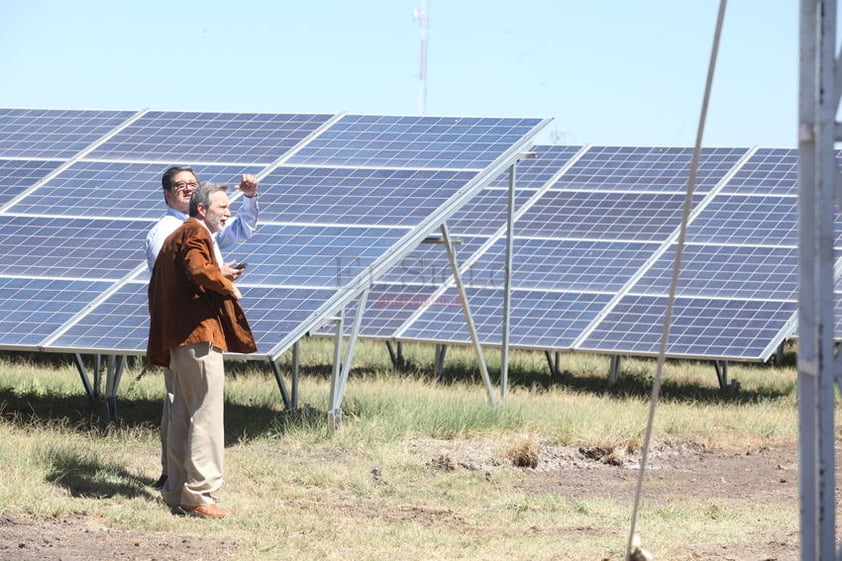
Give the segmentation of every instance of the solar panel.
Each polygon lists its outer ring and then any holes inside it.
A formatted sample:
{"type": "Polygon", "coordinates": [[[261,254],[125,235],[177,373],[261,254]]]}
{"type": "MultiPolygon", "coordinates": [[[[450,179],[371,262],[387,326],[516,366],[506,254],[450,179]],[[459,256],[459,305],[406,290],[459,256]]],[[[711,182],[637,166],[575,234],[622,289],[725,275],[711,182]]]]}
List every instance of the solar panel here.
{"type": "MultiPolygon", "coordinates": [[[[733,246],[688,244],[684,249],[678,286],[678,294],[686,296],[701,296],[713,298],[733,297],[751,299],[776,299],[797,300],[798,280],[796,272],[798,267],[798,250],[794,247],[774,247],[758,245],[733,246]]],[[[646,294],[668,294],[673,271],[673,263],[675,256],[675,247],[671,246],[670,250],[650,268],[634,286],[635,293],[646,294]]]]}
{"type": "MultiPolygon", "coordinates": [[[[484,189],[467,204],[465,210],[448,221],[448,227],[454,235],[491,236],[497,233],[506,224],[508,209],[507,192],[500,189],[484,189]]],[[[515,197],[515,209],[523,208],[525,203],[535,197],[537,190],[516,190],[515,197]]]]}
{"type": "MultiPolygon", "coordinates": [[[[797,152],[792,150],[766,149],[755,151],[720,189],[709,196],[702,211],[689,224],[670,333],[669,353],[678,356],[707,356],[748,360],[765,360],[788,334],[786,330],[797,308],[798,221],[797,198],[797,152]]],[[[659,312],[662,326],[677,244],[673,241],[662,256],[644,271],[639,280],[628,289],[628,293],[579,344],[580,348],[593,350],[607,348],[638,354],[651,354],[660,337],[655,320],[659,312]]]]}
{"type": "Polygon", "coordinates": [[[26,153],[0,148],[0,162],[11,161],[7,171],[0,167],[0,183],[8,202],[0,212],[0,225],[10,234],[0,250],[0,282],[15,287],[16,310],[39,306],[41,282],[89,283],[29,336],[2,345],[31,346],[40,350],[133,354],[145,352],[147,329],[146,285],[148,278],[143,251],[144,235],[165,209],[160,190],[160,175],[170,164],[192,164],[201,178],[235,184],[241,172],[260,175],[260,216],[257,234],[225,257],[248,260],[249,268],[239,284],[261,354],[275,357],[309,330],[325,323],[369,283],[381,277],[512,161],[548,120],[534,119],[412,117],[174,112],[85,112],[0,110],[0,124],[28,146],[26,153]],[[429,149],[438,150],[432,162],[426,157],[429,149]]]}
{"type": "MultiPolygon", "coordinates": [[[[8,213],[55,216],[81,216],[110,218],[157,219],[165,213],[161,185],[161,176],[168,166],[163,164],[112,162],[82,160],[72,164],[38,188],[36,192],[6,208],[8,213]]],[[[203,165],[195,170],[201,180],[237,185],[241,174],[246,173],[258,174],[263,167],[240,165],[203,165]]]]}
{"type": "Polygon", "coordinates": [[[151,111],[146,113],[100,146],[90,154],[89,158],[109,160],[161,161],[174,164],[187,162],[198,163],[233,163],[270,164],[282,156],[328,121],[332,115],[263,114],[259,113],[216,113],[151,111]]]}
{"type": "MultiPolygon", "coordinates": [[[[510,344],[539,349],[576,350],[645,355],[657,351],[672,271],[677,230],[679,225],[692,152],[688,149],[617,147],[592,147],[562,165],[567,166],[546,192],[532,191],[533,198],[520,202],[527,210],[515,221],[510,344]],[[584,320],[572,324],[564,314],[582,312],[584,320]],[[531,298],[523,298],[523,292],[535,292],[531,298]],[[581,298],[591,298],[583,309],[581,298]]],[[[698,212],[691,221],[685,252],[670,351],[671,355],[764,361],[787,333],[796,304],[797,272],[797,154],[796,150],[725,148],[703,150],[694,205],[698,212]]],[[[498,228],[496,242],[483,247],[479,254],[461,258],[472,263],[461,274],[472,290],[471,309],[478,326],[486,324],[483,313],[496,314],[488,326],[502,323],[505,241],[498,228]],[[484,291],[475,306],[476,290],[484,291]]],[[[396,330],[395,336],[439,343],[468,343],[467,332],[459,312],[433,305],[396,330]]],[[[474,205],[466,205],[451,222],[481,223],[474,205]]],[[[500,344],[500,335],[493,329],[477,328],[484,344],[500,344]]],[[[500,206],[507,193],[501,191],[496,204],[500,206]]],[[[543,178],[554,176],[550,169],[544,169],[543,178]]],[[[491,199],[495,193],[488,189],[482,194],[491,199]]],[[[484,233],[495,237],[490,226],[484,233]]],[[[363,331],[377,329],[367,324],[363,331]]]]}
{"type": "MultiPolygon", "coordinates": [[[[363,337],[374,338],[392,339],[396,331],[434,295],[434,288],[429,286],[408,284],[394,284],[382,283],[373,288],[367,299],[366,309],[364,313],[366,320],[362,325],[359,335],[363,337]]],[[[318,333],[323,334],[334,335],[336,330],[335,323],[329,323],[320,327],[318,333]]],[[[354,302],[346,308],[345,313],[346,322],[355,316],[358,302],[354,302]]]]}
{"type": "MultiPolygon", "coordinates": [[[[775,349],[782,329],[797,310],[797,302],[789,300],[753,300],[698,298],[678,297],[675,302],[670,338],[667,349],[667,356],[690,358],[733,358],[747,360],[765,360],[775,349]]],[[[667,301],[667,297],[632,294],[624,297],[577,348],[581,350],[617,353],[626,352],[638,355],[655,355],[659,352],[667,301]]]]}
{"type": "MultiPolygon", "coordinates": [[[[609,294],[553,292],[544,291],[512,290],[512,316],[510,320],[510,345],[534,348],[568,348],[579,334],[595,317],[610,299],[609,294]],[[556,329],[562,324],[565,329],[556,329]]],[[[399,332],[399,339],[434,342],[471,343],[465,322],[461,302],[455,289],[451,288],[437,298],[426,310],[421,319],[399,332]]],[[[502,341],[503,291],[496,289],[468,288],[466,291],[472,314],[475,320],[478,337],[485,344],[500,345],[502,341]]]]}
{"type": "MultiPolygon", "coordinates": [[[[515,171],[517,189],[539,189],[548,184],[554,176],[560,172],[564,166],[571,162],[583,147],[574,145],[538,145],[531,148],[529,152],[533,156],[522,159],[518,164],[515,171]]],[[[509,172],[500,175],[489,183],[490,187],[508,188],[510,181],[509,172]]]]}
{"type": "MultiPolygon", "coordinates": [[[[115,291],[96,305],[75,316],[72,321],[61,330],[54,333],[43,345],[48,349],[71,352],[94,350],[104,352],[123,354],[137,354],[146,347],[148,328],[147,282],[130,282],[116,287],[113,283],[108,288],[115,291]]],[[[104,291],[91,296],[101,297],[104,291]]]]}
{"type": "Polygon", "coordinates": [[[2,207],[29,188],[43,179],[59,167],[61,161],[41,160],[12,160],[0,159],[0,207],[2,207]]]}
{"type": "Polygon", "coordinates": [[[465,171],[363,168],[334,168],[290,167],[284,166],[276,169],[263,180],[266,184],[282,186],[282,191],[272,190],[261,201],[262,214],[270,217],[274,222],[303,222],[317,224],[336,224],[382,226],[412,226],[442,206],[468,182],[476,176],[475,172],[465,171]]]}
{"type": "Polygon", "coordinates": [[[77,155],[130,118],[135,113],[126,111],[97,111],[0,108],[0,157],[7,158],[19,157],[32,159],[51,158],[68,159],[77,155]]]}
{"type": "Polygon", "coordinates": [[[0,216],[0,227],[6,232],[0,257],[0,268],[8,276],[77,279],[108,279],[116,281],[130,274],[144,257],[142,241],[152,222],[122,220],[66,218],[34,216],[0,216]]]}
{"type": "Polygon", "coordinates": [[[744,195],[769,195],[798,196],[798,154],[797,150],[778,148],[759,148],[736,172],[733,179],[723,187],[721,193],[733,193],[738,192],[744,195]]]}
{"type": "MultiPolygon", "coordinates": [[[[639,241],[662,240],[669,236],[680,225],[684,196],[679,194],[588,192],[552,191],[547,193],[523,216],[517,220],[517,236],[588,239],[612,239],[624,241],[639,241]]],[[[701,199],[700,195],[693,198],[696,205],[701,199]]]]}
{"type": "Polygon", "coordinates": [[[710,204],[710,211],[699,216],[688,229],[688,237],[692,237],[694,242],[724,244],[797,245],[798,233],[797,197],[793,196],[784,197],[741,195],[723,195],[715,198],[710,204]]]}
{"type": "Polygon", "coordinates": [[[244,290],[253,285],[296,286],[327,288],[338,290],[371,267],[373,263],[407,234],[407,228],[378,228],[328,225],[290,225],[260,224],[257,233],[249,241],[240,243],[227,257],[248,262],[248,268],[238,284],[244,290]]]}
{"type": "MultiPolygon", "coordinates": [[[[260,225],[256,236],[225,257],[250,262],[240,285],[262,354],[276,356],[306,331],[331,328],[332,317],[370,286],[362,335],[446,343],[469,342],[461,304],[453,287],[445,248],[420,242],[445,222],[460,242],[456,248],[481,341],[501,345],[509,165],[517,158],[510,345],[529,348],[651,355],[658,343],[692,153],[688,147],[529,146],[530,138],[547,122],[536,119],[357,115],[30,110],[0,109],[0,225],[10,234],[0,253],[0,294],[7,294],[9,322],[51,300],[58,304],[32,326],[9,327],[20,337],[0,340],[1,347],[143,353],[146,334],[146,278],[142,241],[148,228],[163,212],[159,180],[165,166],[192,163],[201,177],[234,184],[241,172],[260,175],[260,225]]],[[[669,352],[676,356],[762,360],[792,322],[797,284],[797,151],[783,149],[710,148],[702,151],[669,352]]]]}
{"type": "Polygon", "coordinates": [[[37,349],[43,340],[73,317],[110,286],[109,282],[89,280],[50,279],[0,276],[0,346],[9,349],[37,349]]]}
{"type": "MultiPolygon", "coordinates": [[[[383,277],[383,282],[390,284],[421,284],[429,286],[438,286],[446,282],[450,277],[452,272],[445,247],[438,243],[424,243],[390,269],[383,277]]],[[[463,257],[468,258],[478,251],[488,238],[473,236],[460,236],[452,240],[453,248],[459,263],[463,257]]],[[[441,240],[437,236],[430,239],[437,242],[441,240]]]]}
{"type": "MultiPolygon", "coordinates": [[[[559,180],[554,187],[560,189],[585,189],[589,190],[665,192],[682,193],[686,191],[693,151],[687,147],[603,147],[590,147],[586,154],[573,165],[559,180]]],[[[728,173],[747,152],[746,148],[709,148],[701,150],[694,192],[707,193],[728,173]]]]}
{"type": "MultiPolygon", "coordinates": [[[[661,245],[656,243],[631,241],[621,242],[594,240],[563,240],[548,238],[528,238],[519,237],[514,240],[512,284],[519,288],[554,290],[617,292],[638,271],[661,245]]],[[[504,239],[498,239],[479,261],[468,269],[463,277],[468,284],[502,287],[505,280],[504,269],[506,244],[504,239]]]]}
{"type": "Polygon", "coordinates": [[[507,150],[537,125],[535,119],[400,116],[349,115],[343,117],[326,132],[294,154],[287,162],[294,165],[471,169],[483,169],[489,166],[499,154],[507,150]]]}

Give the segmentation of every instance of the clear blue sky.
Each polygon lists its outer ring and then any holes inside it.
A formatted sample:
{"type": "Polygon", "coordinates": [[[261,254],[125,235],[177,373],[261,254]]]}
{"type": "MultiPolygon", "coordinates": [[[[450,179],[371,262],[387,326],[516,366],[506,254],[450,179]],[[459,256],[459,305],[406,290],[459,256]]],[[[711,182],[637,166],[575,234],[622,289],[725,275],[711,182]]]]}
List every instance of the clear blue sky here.
{"type": "MultiPolygon", "coordinates": [[[[422,0],[241,0],[221,2],[210,0],[1,0],[0,5],[0,107],[207,111],[402,114],[420,114],[419,89],[420,28],[412,14],[422,0]]],[[[429,14],[426,115],[554,117],[554,121],[538,141],[572,144],[653,145],[690,146],[694,143],[719,4],[719,0],[533,0],[526,2],[463,0],[428,0],[429,14]]],[[[728,5],[704,140],[705,146],[796,146],[798,91],[798,0],[732,0],[728,5]]]]}

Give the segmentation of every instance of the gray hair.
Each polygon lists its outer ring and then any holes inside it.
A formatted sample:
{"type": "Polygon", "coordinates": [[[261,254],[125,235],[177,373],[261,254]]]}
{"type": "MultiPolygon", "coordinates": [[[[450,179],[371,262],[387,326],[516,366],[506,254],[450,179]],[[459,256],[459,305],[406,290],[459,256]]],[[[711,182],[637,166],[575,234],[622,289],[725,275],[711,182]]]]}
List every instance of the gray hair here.
{"type": "Polygon", "coordinates": [[[220,192],[227,192],[228,186],[224,184],[219,184],[211,182],[203,182],[192,193],[189,205],[189,217],[198,217],[198,205],[201,204],[208,208],[211,204],[211,197],[213,193],[220,192]]]}

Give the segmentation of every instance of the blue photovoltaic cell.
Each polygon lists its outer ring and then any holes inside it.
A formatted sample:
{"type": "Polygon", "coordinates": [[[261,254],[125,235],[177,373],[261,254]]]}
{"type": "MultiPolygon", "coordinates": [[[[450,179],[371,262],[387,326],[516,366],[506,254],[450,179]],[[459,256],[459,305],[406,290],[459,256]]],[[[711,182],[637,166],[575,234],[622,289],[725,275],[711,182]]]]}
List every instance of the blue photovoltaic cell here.
{"type": "MultiPolygon", "coordinates": [[[[54,341],[52,346],[58,348],[79,348],[107,349],[141,354],[145,353],[148,333],[147,283],[131,282],[122,287],[90,312],[54,341]]],[[[254,287],[240,286],[243,296],[242,303],[257,343],[259,353],[266,353],[280,336],[292,330],[336,292],[332,290],[254,287]]]]}
{"type": "Polygon", "coordinates": [[[94,151],[90,158],[117,160],[151,160],[178,163],[238,163],[269,164],[281,157],[330,119],[331,115],[306,114],[219,113],[150,111],[94,151]]]}
{"type": "MultiPolygon", "coordinates": [[[[31,194],[6,210],[11,213],[62,216],[82,216],[112,218],[142,218],[158,220],[166,211],[162,192],[161,177],[169,165],[116,162],[80,161],[67,168],[31,194]]],[[[262,168],[239,165],[227,166],[203,165],[194,168],[200,181],[213,181],[230,185],[229,194],[233,195],[242,173],[258,173],[262,168]]],[[[272,189],[273,185],[262,183],[261,190],[272,189]]],[[[232,210],[236,213],[239,203],[232,204],[232,210]]]]}
{"type": "Polygon", "coordinates": [[[347,115],[290,158],[287,163],[292,164],[335,166],[482,169],[487,167],[542,122],[538,119],[406,116],[347,115]]]}
{"type": "Polygon", "coordinates": [[[120,279],[144,262],[143,240],[152,222],[68,218],[0,216],[0,227],[6,233],[0,253],[0,269],[6,274],[19,276],[100,279],[120,279]]]}
{"type": "MultiPolygon", "coordinates": [[[[715,298],[779,299],[796,300],[798,292],[798,249],[794,247],[744,246],[726,246],[689,244],[684,247],[677,293],[682,296],[710,297],[715,298]]],[[[635,293],[667,295],[672,278],[676,246],[672,246],[643,276],[630,290],[635,293]]]]}
{"type": "Polygon", "coordinates": [[[797,197],[729,195],[721,195],[714,198],[701,214],[690,223],[686,236],[695,243],[789,246],[798,246],[798,222],[797,197]]]}
{"type": "MultiPolygon", "coordinates": [[[[370,291],[367,299],[364,320],[361,326],[359,335],[363,337],[376,338],[391,338],[401,325],[414,313],[423,306],[434,291],[434,287],[421,285],[380,283],[370,291]]],[[[350,334],[357,309],[358,300],[346,307],[344,319],[344,334],[350,334]]],[[[322,326],[318,331],[320,335],[335,335],[336,327],[335,323],[322,326]]]]}
{"type": "MultiPolygon", "coordinates": [[[[582,146],[554,145],[536,145],[531,150],[535,157],[522,158],[515,168],[515,182],[516,190],[526,188],[539,189],[545,186],[550,180],[557,173],[581,150],[582,146]]],[[[510,187],[510,175],[508,169],[492,181],[488,186],[495,187],[510,187]]]]}
{"type": "MultiPolygon", "coordinates": [[[[0,110],[0,192],[7,202],[0,217],[0,227],[8,233],[0,253],[0,265],[28,287],[57,278],[68,282],[101,281],[95,294],[115,292],[92,308],[80,304],[78,322],[57,334],[63,320],[38,333],[38,340],[50,340],[50,349],[144,353],[148,326],[143,241],[149,229],[165,211],[159,177],[168,165],[193,165],[201,179],[236,184],[241,172],[260,175],[260,217],[256,236],[227,252],[226,259],[247,260],[249,269],[238,284],[262,353],[273,350],[304,322],[328,321],[335,312],[324,306],[360,289],[351,282],[371,282],[384,273],[391,257],[403,257],[399,279],[417,273],[421,264],[406,245],[408,239],[417,240],[433,215],[445,219],[467,200],[466,186],[478,190],[477,173],[516,151],[546,120],[537,119],[404,117],[177,112],[129,112],[0,110]],[[283,160],[303,146],[293,163],[283,160]],[[308,169],[292,167],[307,161],[308,169]]],[[[443,246],[429,246],[440,251],[430,270],[450,273],[443,246]]],[[[524,170],[523,181],[537,181],[550,170],[546,165],[524,170]]],[[[547,149],[556,159],[579,150],[572,147],[547,149]]],[[[396,303],[373,300],[374,309],[389,313],[396,303]]],[[[29,290],[21,301],[36,303],[35,290],[29,290]]],[[[482,238],[474,238],[458,248],[478,245],[482,238]]]]}
{"type": "MultiPolygon", "coordinates": [[[[608,294],[571,293],[554,293],[542,291],[512,290],[512,309],[510,324],[510,345],[543,348],[568,348],[611,298],[608,294]]],[[[460,299],[454,289],[450,289],[401,335],[401,339],[420,340],[457,344],[470,343],[470,338],[464,318],[460,299]]],[[[500,345],[502,341],[503,290],[498,289],[466,289],[480,342],[484,344],[500,345]]]]}
{"type": "MultiPolygon", "coordinates": [[[[673,311],[671,334],[667,351],[668,356],[716,358],[738,357],[758,360],[763,358],[763,353],[797,309],[797,302],[776,300],[748,300],[677,298],[673,311]]],[[[598,351],[625,354],[658,354],[668,297],[628,295],[621,300],[578,348],[582,350],[598,351]]]]}
{"type": "MultiPolygon", "coordinates": [[[[532,239],[516,238],[514,242],[512,276],[513,288],[597,292],[616,292],[634,275],[659,247],[658,243],[632,242],[616,242],[546,239],[532,239]]],[[[478,285],[503,287],[505,282],[504,266],[506,246],[506,239],[499,239],[463,276],[463,282],[478,285]]]]}
{"type": "Polygon", "coordinates": [[[119,126],[135,113],[127,111],[98,111],[0,108],[0,157],[45,158],[73,158],[119,126]]]}
{"type": "Polygon", "coordinates": [[[263,182],[272,186],[264,190],[261,199],[261,217],[276,222],[397,226],[412,226],[418,224],[443,205],[477,174],[473,172],[433,170],[319,168],[296,167],[282,167],[269,174],[263,182]]]}
{"type": "MultiPolygon", "coordinates": [[[[680,224],[691,150],[634,148],[590,148],[555,185],[568,190],[544,194],[515,225],[512,289],[533,288],[547,293],[544,309],[561,316],[571,295],[599,294],[610,297],[635,277],[680,224]],[[669,172],[683,175],[680,181],[668,179],[669,172]]],[[[797,178],[797,159],[791,150],[759,149],[701,213],[695,223],[717,224],[689,230],[679,293],[690,305],[690,313],[706,317],[721,310],[751,310],[759,305],[753,301],[771,301],[764,306],[784,310],[770,319],[762,311],[731,322],[741,327],[740,337],[751,331],[757,321],[767,334],[784,327],[797,292],[797,209],[793,195],[784,196],[797,178]],[[744,193],[763,194],[751,198],[744,193]]],[[[700,341],[719,340],[716,351],[732,358],[756,358],[749,353],[763,352],[774,338],[760,338],[742,349],[743,339],[729,347],[717,338],[721,325],[689,322],[673,324],[679,355],[698,350],[700,341]]],[[[459,311],[425,312],[402,336],[423,339],[428,334],[437,342],[467,342],[464,320],[459,311]]],[[[477,224],[480,233],[490,235],[500,232],[488,209],[505,209],[506,191],[486,190],[448,220],[451,233],[461,224],[477,224]]],[[[500,238],[461,277],[469,287],[501,288],[504,284],[505,239],[500,238]]],[[[722,182],[748,150],[731,148],[706,151],[702,174],[703,192],[722,182]]],[[[631,289],[630,298],[641,298],[641,293],[665,298],[672,273],[673,251],[667,251],[631,289]]],[[[645,331],[659,335],[663,327],[663,308],[657,313],[638,316],[636,331],[615,352],[649,354],[653,341],[637,335],[645,331]]],[[[529,316],[534,326],[521,335],[521,344],[542,349],[553,336],[542,323],[529,316]]],[[[475,319],[495,307],[470,301],[475,319]]],[[[521,317],[524,302],[512,299],[512,317],[521,317]]],[[[448,281],[421,281],[434,288],[448,281]]],[[[589,324],[579,323],[579,337],[589,324]]],[[[608,342],[598,350],[612,352],[608,342]]],[[[543,169],[544,177],[553,176],[551,169],[543,169]]],[[[697,205],[704,195],[697,195],[694,200],[697,205]]],[[[463,264],[470,256],[463,254],[460,260],[463,264]]]]}
{"type": "Polygon", "coordinates": [[[145,353],[148,333],[148,323],[147,283],[131,282],[122,286],[114,293],[82,317],[52,343],[53,348],[80,348],[105,349],[130,353],[145,353]]]}
{"type": "MultiPolygon", "coordinates": [[[[576,190],[580,189],[617,191],[686,192],[689,180],[693,149],[676,147],[591,147],[554,185],[554,189],[576,190]]],[[[706,193],[712,190],[747,152],[746,148],[708,148],[702,150],[695,180],[694,193],[706,193]]]]}
{"type": "Polygon", "coordinates": [[[723,188],[722,193],[747,195],[752,194],[761,194],[781,196],[798,195],[798,150],[792,149],[759,148],[737,171],[734,176],[723,188]]]}
{"type": "MultiPolygon", "coordinates": [[[[487,188],[477,194],[446,222],[451,235],[482,235],[489,236],[506,227],[508,216],[508,191],[500,188],[487,188]]],[[[530,189],[526,190],[515,190],[515,213],[529,200],[536,195],[537,191],[530,189]]]]}
{"type": "MultiPolygon", "coordinates": [[[[681,220],[684,194],[588,192],[553,191],[546,193],[521,217],[516,221],[515,228],[516,235],[537,237],[607,239],[627,241],[663,241],[679,227],[681,220]]],[[[694,206],[700,201],[701,197],[694,197],[694,206]]]]}
{"type": "MultiPolygon", "coordinates": [[[[381,284],[368,295],[366,309],[364,316],[368,321],[364,322],[361,331],[361,336],[374,337],[382,336],[389,337],[413,314],[427,302],[434,292],[432,287],[413,285],[397,285],[381,284]]],[[[353,307],[346,312],[349,319],[353,319],[357,307],[353,307]]]]}
{"type": "MultiPolygon", "coordinates": [[[[33,348],[115,282],[137,271],[136,280],[122,287],[52,344],[54,348],[144,352],[147,326],[143,238],[164,209],[159,177],[170,164],[193,164],[201,179],[236,184],[240,173],[262,174],[271,163],[281,166],[261,178],[260,217],[257,235],[224,257],[250,263],[239,285],[262,353],[269,350],[353,281],[362,278],[434,212],[440,211],[480,172],[541,125],[542,120],[344,115],[322,131],[332,115],[147,112],[130,124],[136,112],[0,109],[0,205],[6,205],[66,163],[102,141],[101,145],[4,211],[0,225],[6,232],[0,264],[14,278],[0,279],[1,346],[33,348]]],[[[529,207],[515,225],[510,344],[521,348],[570,349],[624,285],[642,275],[578,349],[627,354],[657,353],[672,269],[674,246],[645,271],[641,269],[679,227],[692,157],[692,148],[534,146],[535,158],[522,158],[516,168],[516,212],[529,207]],[[567,166],[571,166],[539,200],[533,200],[567,166]]],[[[695,182],[696,205],[733,172],[689,226],[669,356],[759,359],[797,311],[797,226],[798,150],[760,147],[737,169],[748,148],[704,148],[695,182]]],[[[506,225],[509,174],[506,170],[446,220],[461,264],[474,263],[462,273],[482,343],[501,344],[505,241],[498,238],[485,255],[475,255],[491,236],[499,236],[506,225]]],[[[451,282],[451,271],[443,245],[422,245],[405,255],[370,293],[362,336],[391,339],[434,291],[451,282]]],[[[461,302],[451,286],[400,338],[447,343],[469,343],[461,302]]],[[[355,307],[346,306],[346,333],[355,307]]],[[[842,227],[837,226],[837,246],[842,248],[842,227]]]]}
{"type": "MultiPolygon", "coordinates": [[[[387,283],[414,284],[421,284],[429,286],[438,286],[448,281],[452,275],[452,271],[447,252],[446,246],[442,243],[423,243],[400,261],[385,274],[382,280],[387,283]]],[[[468,236],[453,237],[451,232],[451,240],[458,265],[463,265],[465,260],[474,254],[487,239],[468,236]]],[[[463,281],[467,283],[471,281],[467,278],[463,275],[463,281]]]]}
{"type": "Polygon", "coordinates": [[[6,205],[14,198],[41,180],[57,168],[62,162],[49,160],[6,160],[0,159],[0,206],[6,205]]]}
{"type": "Polygon", "coordinates": [[[261,224],[256,233],[251,239],[238,245],[224,256],[226,260],[248,261],[248,268],[239,283],[252,285],[325,287],[340,288],[364,272],[407,233],[408,229],[398,229],[332,226],[313,226],[261,224]]]}
{"type": "Polygon", "coordinates": [[[34,348],[44,339],[106,290],[111,283],[104,282],[58,279],[44,279],[0,277],[0,346],[7,348],[16,347],[25,347],[34,348]]]}
{"type": "Polygon", "coordinates": [[[259,353],[269,353],[274,345],[284,336],[303,323],[326,301],[335,294],[336,290],[309,288],[276,288],[245,286],[240,288],[243,294],[242,304],[256,341],[259,353]]]}

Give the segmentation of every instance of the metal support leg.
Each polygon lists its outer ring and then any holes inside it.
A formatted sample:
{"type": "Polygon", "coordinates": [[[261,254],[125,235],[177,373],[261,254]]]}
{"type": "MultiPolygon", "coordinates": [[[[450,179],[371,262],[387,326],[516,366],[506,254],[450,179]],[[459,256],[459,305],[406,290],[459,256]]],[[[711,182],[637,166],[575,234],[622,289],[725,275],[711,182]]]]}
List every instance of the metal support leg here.
{"type": "Polygon", "coordinates": [[[80,354],[77,353],[73,355],[75,363],[88,398],[92,400],[96,398],[94,386],[92,385],[82,358],[80,354]]]}
{"type": "Polygon", "coordinates": [[[461,276],[446,224],[442,224],[440,228],[443,240],[447,247],[448,257],[456,287],[461,301],[463,312],[468,329],[477,354],[480,370],[486,389],[488,402],[495,405],[496,401],[485,358],[479,339],[470,309],[466,292],[462,283],[461,276]]]}
{"type": "Polygon", "coordinates": [[[271,363],[276,381],[279,388],[284,405],[286,409],[290,409],[294,407],[290,398],[280,367],[276,360],[272,360],[271,363]]]}
{"type": "Polygon", "coordinates": [[[293,362],[292,367],[292,384],[291,407],[296,409],[298,405],[299,391],[300,369],[300,341],[296,341],[293,346],[292,353],[293,362]]]}
{"type": "Polygon", "coordinates": [[[568,382],[572,377],[572,373],[565,371],[561,371],[560,364],[560,352],[556,350],[553,354],[549,351],[544,352],[549,369],[551,378],[554,382],[563,383],[568,382]]]}
{"type": "Polygon", "coordinates": [[[728,377],[728,361],[714,361],[714,364],[720,389],[723,393],[727,393],[733,395],[739,392],[740,384],[737,380],[733,379],[729,382],[728,377]]]}
{"type": "Polygon", "coordinates": [[[340,362],[343,328],[344,310],[340,316],[337,327],[336,342],[334,353],[334,367],[332,379],[330,396],[329,423],[330,430],[334,431],[341,425],[342,419],[341,405],[344,395],[353,359],[355,349],[367,301],[369,290],[365,289],[358,299],[356,312],[345,354],[344,360],[340,362]]]}
{"type": "Polygon", "coordinates": [[[393,344],[391,341],[386,341],[386,344],[394,370],[399,371],[403,369],[405,365],[402,349],[402,342],[398,341],[393,344]]]}
{"type": "Polygon", "coordinates": [[[94,356],[94,376],[93,383],[94,395],[97,399],[101,396],[102,378],[103,362],[102,355],[98,354],[94,356]]]}
{"type": "Polygon", "coordinates": [[[608,385],[609,389],[613,389],[617,384],[619,378],[621,366],[621,358],[618,354],[611,357],[608,385]]]}
{"type": "Polygon", "coordinates": [[[444,364],[447,352],[447,345],[435,345],[435,355],[434,374],[437,379],[443,379],[444,364]]]}
{"type": "Polygon", "coordinates": [[[122,355],[108,356],[107,362],[106,391],[104,403],[105,418],[108,423],[113,423],[117,421],[117,417],[116,398],[126,361],[126,357],[122,355]]]}

